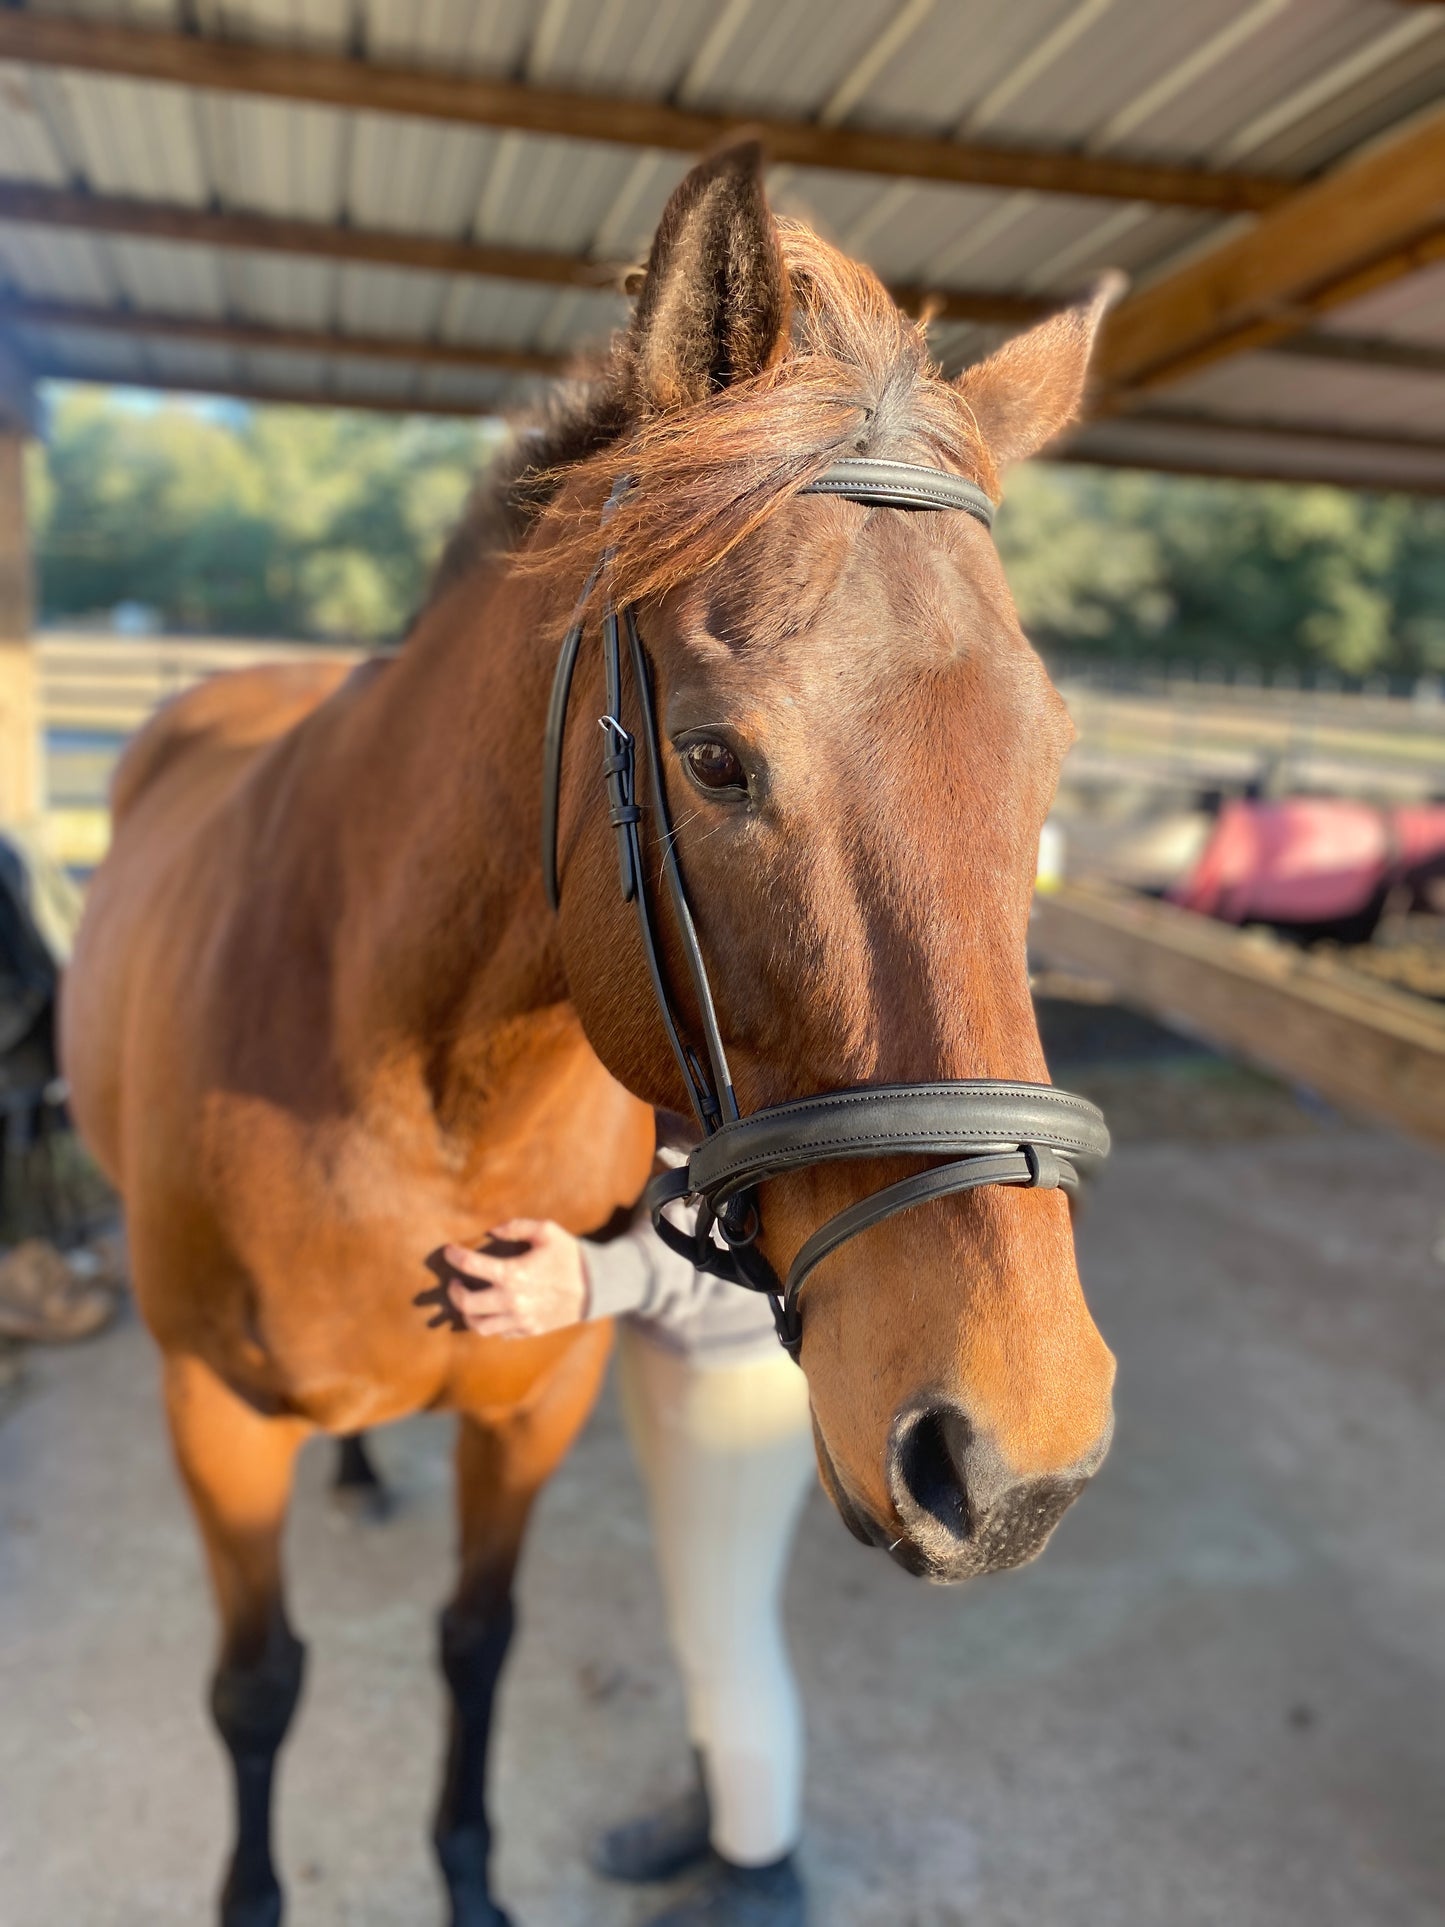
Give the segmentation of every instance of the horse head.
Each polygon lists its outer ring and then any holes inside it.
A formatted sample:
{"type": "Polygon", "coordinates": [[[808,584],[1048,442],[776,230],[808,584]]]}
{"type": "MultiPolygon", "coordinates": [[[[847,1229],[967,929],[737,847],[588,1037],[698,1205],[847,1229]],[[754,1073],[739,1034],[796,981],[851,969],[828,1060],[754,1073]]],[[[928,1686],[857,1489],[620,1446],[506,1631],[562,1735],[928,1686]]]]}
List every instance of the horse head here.
{"type": "MultiPolygon", "coordinates": [[[[904,462],[966,475],[996,498],[1002,468],[1038,449],[1077,412],[1104,296],[1054,317],[951,381],[933,363],[924,336],[870,272],[767,207],[756,148],[740,145],[695,168],[667,204],[626,330],[591,393],[595,443],[557,487],[532,542],[533,562],[576,590],[606,543],[605,593],[634,612],[651,669],[666,801],[743,1113],[816,1091],[950,1079],[1047,1080],[1026,974],[1026,934],[1039,835],[1073,731],[1063,703],[1022,633],[990,534],[974,515],[921,514],[799,492],[838,459],[904,462]]],[[[802,1345],[823,1481],[848,1526],[920,1574],[953,1580],[1032,1558],[1108,1449],[1114,1364],[1081,1294],[1067,1201],[1058,1190],[991,1187],[928,1202],[866,1230],[830,1254],[806,1282],[802,1345]]],[[[596,738],[574,727],[564,755],[559,813],[560,933],[569,990],[593,1046],[617,1079],[655,1106],[682,1109],[687,1099],[663,1030],[598,790],[596,738]]],[[[768,1178],[760,1242],[779,1274],[825,1218],[921,1166],[917,1156],[829,1162],[768,1178]]],[[[665,971],[683,1017],[698,1018],[673,919],[658,912],[665,971]]],[[[652,889],[661,863],[654,824],[642,843],[652,889]]]]}

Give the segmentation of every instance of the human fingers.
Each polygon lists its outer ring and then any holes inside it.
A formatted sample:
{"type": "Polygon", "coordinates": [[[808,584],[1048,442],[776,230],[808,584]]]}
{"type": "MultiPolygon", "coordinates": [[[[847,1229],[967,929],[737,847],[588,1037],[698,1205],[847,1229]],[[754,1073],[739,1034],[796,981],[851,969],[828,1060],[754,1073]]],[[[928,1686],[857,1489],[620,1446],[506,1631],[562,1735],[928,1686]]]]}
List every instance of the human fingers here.
{"type": "Polygon", "coordinates": [[[489,1236],[495,1240],[532,1245],[551,1243],[557,1236],[569,1236],[552,1220],[517,1217],[502,1222],[492,1227],[489,1236]]]}
{"type": "Polygon", "coordinates": [[[471,1332],[482,1337],[520,1337],[534,1335],[534,1326],[524,1307],[515,1304],[505,1295],[495,1291],[470,1291],[455,1281],[449,1288],[449,1298],[471,1332]]]}
{"type": "Polygon", "coordinates": [[[443,1247],[443,1257],[452,1270],[487,1284],[496,1284],[500,1268],[510,1261],[489,1253],[472,1250],[459,1244],[449,1244],[443,1247]]]}
{"type": "Polygon", "coordinates": [[[454,1279],[447,1285],[447,1296],[455,1308],[465,1317],[513,1314],[517,1308],[513,1294],[504,1284],[496,1284],[477,1288],[466,1285],[460,1279],[454,1279]]]}

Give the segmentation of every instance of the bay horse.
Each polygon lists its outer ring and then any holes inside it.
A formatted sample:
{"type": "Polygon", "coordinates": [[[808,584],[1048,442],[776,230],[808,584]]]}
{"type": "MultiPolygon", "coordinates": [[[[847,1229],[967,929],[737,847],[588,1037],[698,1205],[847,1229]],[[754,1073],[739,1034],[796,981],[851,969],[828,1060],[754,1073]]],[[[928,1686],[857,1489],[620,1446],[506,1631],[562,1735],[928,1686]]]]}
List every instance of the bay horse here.
{"type": "MultiPolygon", "coordinates": [[[[283,1902],[268,1843],[272,1768],[300,1694],[303,1650],[285,1614],[279,1544],[298,1448],[316,1430],[342,1436],[426,1409],[456,1412],[460,1571],[440,1629],[452,1724],[434,1833],[456,1927],[497,1927],[483,1789],[493,1694],[512,1630],[511,1582],[530,1506],[590,1412],[609,1352],[605,1326],[495,1342],[434,1330],[414,1305],[424,1255],[521,1213],[587,1232],[637,1200],[654,1160],[653,1111],[684,1102],[618,876],[590,730],[568,732],[560,793],[561,912],[548,910],[540,866],[540,758],[555,648],[603,540],[613,549],[607,592],[640,612],[659,700],[666,789],[744,1107],[866,1082],[1046,1077],[1026,976],[1025,931],[1038,839],[1071,730],[1063,705],[1020,631],[994,548],[978,521],[798,494],[838,457],[930,462],[997,492],[1001,467],[1036,450],[1077,411],[1102,299],[1052,318],[951,382],[873,274],[767,206],[758,148],[743,143],[689,172],[665,209],[626,329],[528,428],[451,541],[415,628],[396,657],[360,667],[269,666],[208,681],[162,709],[129,748],[114,783],[114,847],[94,879],[63,1001],[63,1055],[83,1133],[126,1201],[137,1300],[162,1355],[165,1413],[210,1566],[221,1631],[210,1705],[234,1768],[237,1833],[219,1908],[224,1927],[275,1927],[283,1902]],[[601,536],[600,510],[623,474],[634,482],[601,536]]],[[[803,1353],[824,1486],[854,1530],[943,1580],[1032,1557],[1108,1445],[1113,1362],[1080,1293],[1067,1204],[1056,1191],[988,1189],[933,1202],[852,1239],[810,1281],[803,1353]],[[900,1414],[931,1416],[925,1461],[898,1474],[900,1414]]],[[[780,1270],[825,1216],[919,1164],[896,1158],[814,1168],[769,1182],[765,1255],[780,1270]]],[[[572,713],[604,713],[600,665],[582,662],[572,713]]]]}

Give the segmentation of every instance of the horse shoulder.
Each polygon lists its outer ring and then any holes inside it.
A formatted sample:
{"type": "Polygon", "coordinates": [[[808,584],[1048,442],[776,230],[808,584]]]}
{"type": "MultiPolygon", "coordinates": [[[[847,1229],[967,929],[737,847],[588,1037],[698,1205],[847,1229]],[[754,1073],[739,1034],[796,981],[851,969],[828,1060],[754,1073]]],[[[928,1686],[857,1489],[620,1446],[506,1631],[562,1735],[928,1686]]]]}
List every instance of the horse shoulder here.
{"type": "Polygon", "coordinates": [[[184,760],[219,756],[230,765],[237,761],[237,752],[258,751],[297,724],[355,673],[347,661],[309,658],[302,661],[261,664],[212,676],[163,703],[127,746],[118,763],[112,783],[111,804],[113,824],[120,826],[143,794],[152,789],[161,776],[184,760]]]}
{"type": "Polygon", "coordinates": [[[216,675],[167,701],[130,741],[112,780],[112,845],[89,887],[85,911],[61,995],[61,1050],[76,1118],[89,1147],[115,1181],[124,1179],[121,1122],[138,1061],[157,1048],[156,1024],[173,1031],[176,1019],[154,1008],[157,974],[146,959],[158,944],[172,952],[194,952],[199,925],[218,892],[234,886],[219,863],[207,860],[207,828],[259,756],[317,709],[347,679],[348,663],[325,659],[262,665],[216,675]]]}

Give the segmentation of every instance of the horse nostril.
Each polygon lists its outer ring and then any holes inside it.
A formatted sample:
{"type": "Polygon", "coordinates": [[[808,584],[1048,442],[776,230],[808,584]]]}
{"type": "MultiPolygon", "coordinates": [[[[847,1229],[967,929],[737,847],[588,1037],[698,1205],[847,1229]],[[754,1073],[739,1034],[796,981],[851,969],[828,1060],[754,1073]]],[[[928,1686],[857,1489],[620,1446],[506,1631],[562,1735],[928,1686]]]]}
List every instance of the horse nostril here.
{"type": "Polygon", "coordinates": [[[969,1536],[973,1521],[965,1468],[972,1433],[961,1411],[951,1406],[940,1406],[905,1416],[896,1423],[890,1444],[889,1483],[902,1516],[921,1514],[936,1522],[951,1538],[962,1543],[969,1536]]]}
{"type": "Polygon", "coordinates": [[[1102,1449],[1087,1462],[1051,1476],[1022,1478],[1012,1471],[989,1436],[976,1432],[960,1408],[945,1402],[903,1412],[895,1421],[888,1451],[887,1486],[908,1540],[890,1548],[910,1570],[929,1570],[936,1576],[956,1577],[1008,1568],[1034,1557],[1102,1457],[1102,1449]]]}

